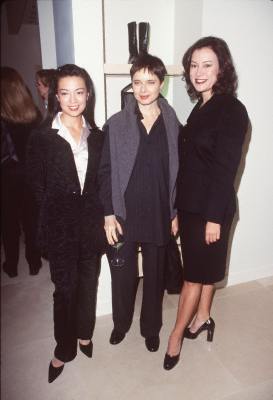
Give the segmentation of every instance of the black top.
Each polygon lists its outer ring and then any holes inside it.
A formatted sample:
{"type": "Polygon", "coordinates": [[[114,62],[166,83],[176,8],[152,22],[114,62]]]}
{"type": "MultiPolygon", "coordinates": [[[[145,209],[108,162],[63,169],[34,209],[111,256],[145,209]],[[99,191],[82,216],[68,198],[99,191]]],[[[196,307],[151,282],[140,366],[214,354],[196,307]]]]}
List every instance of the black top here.
{"type": "Polygon", "coordinates": [[[125,224],[124,229],[126,240],[130,241],[152,243],[159,245],[167,244],[170,234],[169,188],[169,161],[168,146],[165,127],[162,114],[157,118],[148,135],[144,126],[141,121],[141,113],[138,120],[140,140],[137,154],[133,170],[125,194],[125,201],[127,218],[125,224]]]}
{"type": "Polygon", "coordinates": [[[215,95],[201,107],[200,102],[195,106],[188,119],[187,124],[182,130],[179,139],[179,158],[180,164],[177,182],[177,209],[199,214],[207,221],[218,223],[222,223],[228,215],[233,215],[236,208],[236,199],[233,184],[240,160],[242,148],[248,125],[248,117],[247,112],[243,104],[232,95],[215,95]]]}

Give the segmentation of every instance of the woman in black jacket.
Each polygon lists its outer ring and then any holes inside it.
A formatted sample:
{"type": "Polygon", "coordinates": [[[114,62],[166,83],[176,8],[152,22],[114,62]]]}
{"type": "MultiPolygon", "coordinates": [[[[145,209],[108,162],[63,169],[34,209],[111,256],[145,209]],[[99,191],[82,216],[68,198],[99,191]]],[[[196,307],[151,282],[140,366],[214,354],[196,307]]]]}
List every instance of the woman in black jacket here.
{"type": "Polygon", "coordinates": [[[236,99],[237,77],[227,44],[221,39],[213,37],[206,37],[199,40],[187,50],[183,58],[184,74],[189,95],[198,101],[180,135],[179,151],[180,165],[177,182],[177,204],[180,226],[185,281],[180,297],[176,324],[170,336],[167,352],[164,361],[164,369],[171,369],[178,363],[183,337],[194,339],[203,331],[207,331],[207,340],[212,341],[215,325],[210,313],[214,290],[214,283],[222,280],[225,274],[227,250],[229,233],[236,206],[236,199],[233,184],[240,160],[243,142],[248,125],[248,116],[244,105],[236,99]]]}
{"type": "Polygon", "coordinates": [[[49,125],[45,122],[38,132],[32,135],[28,151],[28,166],[29,174],[40,210],[40,220],[39,235],[41,246],[48,256],[52,280],[55,286],[54,299],[54,331],[57,344],[54,357],[49,366],[49,382],[53,381],[62,371],[65,363],[75,358],[77,351],[77,341],[78,337],[80,350],[88,357],[92,356],[92,338],[95,322],[96,297],[101,255],[104,247],[103,210],[98,197],[97,173],[103,141],[103,133],[98,130],[94,121],[94,107],[95,97],[93,83],[85,70],[75,65],[68,64],[57,69],[55,86],[52,91],[54,93],[53,118],[49,125]]]}

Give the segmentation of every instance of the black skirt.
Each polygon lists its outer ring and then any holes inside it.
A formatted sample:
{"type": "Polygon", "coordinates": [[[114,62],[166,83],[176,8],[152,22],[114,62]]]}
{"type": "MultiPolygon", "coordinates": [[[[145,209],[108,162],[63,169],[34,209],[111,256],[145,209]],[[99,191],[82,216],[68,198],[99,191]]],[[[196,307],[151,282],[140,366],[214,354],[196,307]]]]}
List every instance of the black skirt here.
{"type": "Polygon", "coordinates": [[[233,216],[230,216],[221,226],[221,231],[220,238],[217,242],[207,245],[205,241],[205,231],[206,221],[201,215],[185,212],[179,214],[181,245],[184,270],[184,280],[195,283],[210,284],[223,280],[225,275],[229,234],[233,216]]]}

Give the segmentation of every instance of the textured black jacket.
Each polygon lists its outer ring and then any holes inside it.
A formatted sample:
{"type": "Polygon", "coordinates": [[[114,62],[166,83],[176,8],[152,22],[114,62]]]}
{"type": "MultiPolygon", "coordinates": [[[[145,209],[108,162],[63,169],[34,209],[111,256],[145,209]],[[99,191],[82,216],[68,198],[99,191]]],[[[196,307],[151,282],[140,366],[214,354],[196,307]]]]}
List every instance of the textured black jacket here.
{"type": "Polygon", "coordinates": [[[40,211],[39,229],[38,236],[40,245],[49,258],[73,259],[78,258],[79,254],[83,257],[87,257],[95,252],[103,252],[105,245],[105,241],[103,209],[98,195],[97,176],[97,171],[100,159],[104,136],[100,130],[92,130],[87,140],[89,156],[85,182],[82,194],[72,151],[68,142],[57,134],[57,130],[45,125],[40,130],[33,132],[28,146],[27,159],[28,176],[40,211]]]}
{"type": "Polygon", "coordinates": [[[233,184],[240,160],[242,148],[248,125],[248,114],[243,104],[233,96],[227,95],[215,95],[200,108],[200,102],[195,106],[188,119],[187,124],[182,129],[179,138],[179,161],[180,165],[177,182],[177,200],[176,204],[178,209],[202,215],[205,220],[221,224],[228,215],[232,216],[236,209],[236,198],[233,184]]]}

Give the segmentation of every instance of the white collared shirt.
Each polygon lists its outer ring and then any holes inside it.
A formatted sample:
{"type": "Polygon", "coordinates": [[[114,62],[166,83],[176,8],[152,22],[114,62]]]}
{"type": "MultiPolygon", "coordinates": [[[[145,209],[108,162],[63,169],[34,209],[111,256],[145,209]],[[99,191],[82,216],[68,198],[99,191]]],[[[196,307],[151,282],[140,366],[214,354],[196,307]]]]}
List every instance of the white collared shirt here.
{"type": "Polygon", "coordinates": [[[88,150],[87,139],[90,133],[89,128],[89,124],[87,124],[84,117],[82,115],[82,121],[83,121],[81,134],[79,143],[77,143],[65,125],[61,122],[61,116],[62,112],[59,112],[54,119],[52,123],[52,129],[58,129],[57,133],[69,143],[74,157],[74,160],[81,188],[81,193],[83,190],[85,180],[88,161],[88,150]]]}

